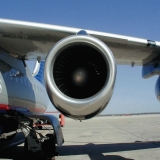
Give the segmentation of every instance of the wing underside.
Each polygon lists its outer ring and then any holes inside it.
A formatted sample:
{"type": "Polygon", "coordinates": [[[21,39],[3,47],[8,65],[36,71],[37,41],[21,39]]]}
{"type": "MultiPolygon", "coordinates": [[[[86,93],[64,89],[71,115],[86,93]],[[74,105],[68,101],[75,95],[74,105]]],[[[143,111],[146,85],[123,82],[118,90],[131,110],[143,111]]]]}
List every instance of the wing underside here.
{"type": "MultiPolygon", "coordinates": [[[[12,55],[24,59],[36,59],[39,55],[43,60],[51,49],[57,42],[66,37],[71,35],[75,35],[77,33],[82,29],[76,28],[65,27],[53,25],[44,24],[10,20],[0,19],[0,47],[8,51],[12,55]]],[[[160,51],[160,42],[151,41],[144,39],[137,38],[118,35],[108,33],[92,31],[90,30],[85,30],[89,35],[97,38],[104,42],[111,50],[116,60],[117,64],[128,64],[143,65],[152,61],[159,55],[160,51]]]]}

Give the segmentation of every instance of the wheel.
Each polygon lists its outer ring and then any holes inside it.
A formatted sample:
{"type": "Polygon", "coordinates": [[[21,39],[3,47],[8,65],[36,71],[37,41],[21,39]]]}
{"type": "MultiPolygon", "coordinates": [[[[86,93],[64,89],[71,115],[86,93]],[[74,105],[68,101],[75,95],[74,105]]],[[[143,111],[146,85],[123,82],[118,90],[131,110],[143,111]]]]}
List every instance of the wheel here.
{"type": "Polygon", "coordinates": [[[40,130],[42,130],[42,126],[40,126],[36,127],[40,130]]]}
{"type": "Polygon", "coordinates": [[[24,147],[24,154],[27,154],[28,150],[28,143],[27,138],[25,138],[24,147]]]}
{"type": "Polygon", "coordinates": [[[27,159],[32,160],[39,159],[40,160],[44,160],[44,156],[41,151],[35,152],[31,151],[33,150],[28,150],[28,143],[27,138],[25,138],[24,149],[24,160],[29,160],[27,159]]]}
{"type": "Polygon", "coordinates": [[[42,144],[42,150],[44,154],[47,158],[51,158],[55,156],[56,152],[55,139],[55,138],[53,134],[48,134],[45,136],[49,138],[49,139],[44,141],[42,144]]]}
{"type": "MultiPolygon", "coordinates": [[[[16,120],[13,118],[9,118],[5,119],[3,126],[2,133],[6,133],[14,131],[16,131],[18,127],[18,123],[17,120],[16,120]]],[[[14,138],[16,134],[16,133],[12,135],[7,137],[6,141],[10,141],[10,140],[14,139],[14,138]]]]}

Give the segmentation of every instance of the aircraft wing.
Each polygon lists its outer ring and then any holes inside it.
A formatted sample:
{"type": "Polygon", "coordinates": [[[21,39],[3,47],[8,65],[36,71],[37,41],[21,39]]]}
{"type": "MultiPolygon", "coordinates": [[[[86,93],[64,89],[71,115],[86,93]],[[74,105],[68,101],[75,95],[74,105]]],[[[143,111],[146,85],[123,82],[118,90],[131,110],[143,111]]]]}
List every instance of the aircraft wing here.
{"type": "MultiPolygon", "coordinates": [[[[43,60],[51,49],[55,43],[68,36],[73,35],[77,33],[83,29],[77,28],[65,27],[45,24],[28,22],[18,21],[12,20],[0,19],[0,46],[16,57],[27,59],[36,59],[39,55],[43,60]]],[[[93,31],[89,30],[85,30],[89,35],[97,38],[104,42],[111,50],[116,60],[117,64],[128,64],[143,65],[152,61],[159,55],[160,51],[160,42],[137,38],[119,35],[102,32],[93,31]]]]}

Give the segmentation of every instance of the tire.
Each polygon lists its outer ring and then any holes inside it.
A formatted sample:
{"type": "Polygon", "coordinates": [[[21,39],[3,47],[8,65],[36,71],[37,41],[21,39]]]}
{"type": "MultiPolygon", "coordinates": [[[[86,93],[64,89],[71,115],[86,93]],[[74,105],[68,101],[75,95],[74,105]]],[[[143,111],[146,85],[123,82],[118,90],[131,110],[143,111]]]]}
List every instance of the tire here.
{"type": "MultiPolygon", "coordinates": [[[[6,133],[10,132],[15,131],[18,129],[18,124],[17,120],[16,120],[13,118],[9,118],[5,119],[3,126],[2,133],[6,133]]],[[[16,133],[12,135],[7,137],[6,141],[8,141],[13,140],[16,134],[16,133]]]]}
{"type": "Polygon", "coordinates": [[[55,139],[54,135],[52,134],[48,134],[45,136],[49,138],[49,139],[44,141],[42,144],[42,150],[45,156],[45,157],[50,158],[54,157],[56,152],[55,139]]]}
{"type": "Polygon", "coordinates": [[[42,130],[42,126],[38,126],[38,128],[37,126],[38,130],[42,130]]]}
{"type": "Polygon", "coordinates": [[[35,152],[34,152],[30,150],[28,150],[28,143],[27,138],[25,138],[24,149],[24,160],[36,160],[36,159],[40,160],[44,160],[45,159],[44,156],[41,151],[35,152]]]}
{"type": "Polygon", "coordinates": [[[25,138],[24,147],[24,154],[27,154],[28,152],[28,143],[27,138],[25,138]]]}

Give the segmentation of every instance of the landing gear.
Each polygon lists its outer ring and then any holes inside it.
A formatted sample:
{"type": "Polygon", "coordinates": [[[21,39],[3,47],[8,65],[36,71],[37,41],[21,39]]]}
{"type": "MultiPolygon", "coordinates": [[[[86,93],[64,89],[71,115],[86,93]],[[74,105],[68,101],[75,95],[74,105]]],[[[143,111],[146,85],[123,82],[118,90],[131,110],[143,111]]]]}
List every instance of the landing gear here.
{"type": "MultiPolygon", "coordinates": [[[[61,128],[59,122],[56,117],[55,117],[51,115],[25,115],[16,111],[10,110],[12,111],[9,111],[4,115],[0,117],[0,139],[1,141],[14,140],[14,136],[20,132],[24,133],[25,139],[24,149],[25,157],[23,158],[27,158],[27,160],[32,158],[35,160],[37,156],[39,160],[42,159],[54,159],[54,156],[58,156],[57,151],[56,153],[56,148],[55,144],[56,144],[61,147],[64,142],[64,140],[61,128]],[[53,132],[54,133],[50,132],[52,134],[43,135],[39,129],[40,128],[34,127],[38,120],[39,120],[43,119],[46,124],[47,120],[53,128],[53,132]]],[[[15,142],[18,144],[23,143],[24,139],[22,135],[22,140],[18,141],[17,140],[16,138],[15,142]]]]}
{"type": "Polygon", "coordinates": [[[53,134],[47,134],[46,136],[48,139],[43,142],[39,143],[35,143],[35,141],[33,146],[33,144],[31,145],[29,141],[32,139],[33,140],[31,137],[27,137],[25,140],[24,149],[25,156],[28,158],[39,158],[37,157],[44,159],[51,160],[55,160],[55,156],[58,156],[58,152],[57,154],[56,149],[55,143],[54,136],[53,134]]]}
{"type": "Polygon", "coordinates": [[[24,134],[26,138],[25,141],[24,148],[24,152],[26,156],[26,157],[31,158],[36,158],[40,159],[41,158],[49,160],[54,160],[55,158],[53,157],[58,155],[56,151],[55,141],[55,137],[54,134],[48,134],[44,136],[40,133],[36,132],[36,130],[35,129],[30,127],[29,131],[28,128],[23,128],[24,134]]]}

